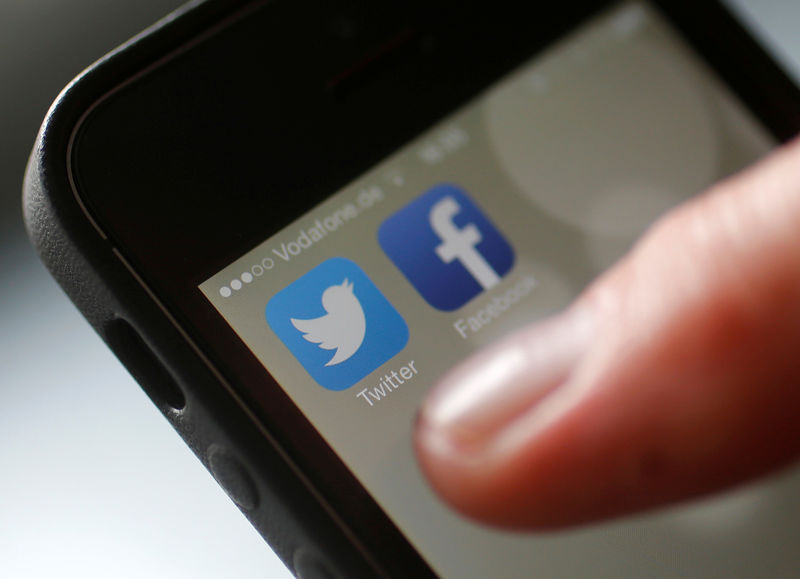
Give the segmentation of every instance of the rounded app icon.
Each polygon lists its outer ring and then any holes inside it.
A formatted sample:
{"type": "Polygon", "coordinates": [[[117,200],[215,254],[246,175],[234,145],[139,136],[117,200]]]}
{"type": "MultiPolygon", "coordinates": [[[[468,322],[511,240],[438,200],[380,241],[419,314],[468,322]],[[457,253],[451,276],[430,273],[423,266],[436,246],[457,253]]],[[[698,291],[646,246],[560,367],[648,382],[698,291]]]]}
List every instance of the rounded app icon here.
{"type": "Polygon", "coordinates": [[[346,258],[332,258],[322,263],[282,290],[268,302],[265,312],[266,320],[270,327],[310,375],[323,387],[330,390],[343,390],[352,386],[401,351],[408,342],[409,332],[404,320],[357,264],[346,258]]]}
{"type": "Polygon", "coordinates": [[[428,303],[439,310],[451,311],[459,308],[482,292],[495,286],[512,268],[514,261],[513,249],[500,232],[460,187],[445,183],[433,187],[386,219],[379,228],[378,237],[382,249],[428,303]]]}

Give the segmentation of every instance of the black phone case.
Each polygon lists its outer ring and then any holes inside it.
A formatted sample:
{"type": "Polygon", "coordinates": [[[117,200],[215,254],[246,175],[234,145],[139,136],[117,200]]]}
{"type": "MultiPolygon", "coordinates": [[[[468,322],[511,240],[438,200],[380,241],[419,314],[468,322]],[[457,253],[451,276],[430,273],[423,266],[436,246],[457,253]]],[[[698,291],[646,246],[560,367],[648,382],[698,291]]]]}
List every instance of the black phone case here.
{"type": "Polygon", "coordinates": [[[391,576],[397,574],[360,545],[346,525],[293,466],[227,392],[212,369],[191,346],[125,265],[87,216],[72,188],[68,172],[69,138],[84,113],[106,92],[248,5],[243,1],[222,0],[191,3],[170,15],[87,69],[61,93],[46,117],[31,154],[24,182],[24,214],[29,234],[48,269],[96,331],[120,359],[181,436],[292,572],[301,577],[330,577],[391,576]]]}
{"type": "MultiPolygon", "coordinates": [[[[302,577],[430,576],[434,574],[408,545],[394,545],[388,537],[383,550],[368,550],[333,507],[327,504],[309,481],[227,390],[215,371],[186,338],[87,215],[72,187],[69,171],[70,138],[86,112],[109,91],[241,11],[264,4],[267,0],[197,0],[178,10],[89,68],[62,92],[47,115],[31,155],[24,183],[24,211],[29,234],[47,267],[63,289],[256,528],[264,536],[291,571],[302,577]]],[[[800,92],[744,33],[743,62],[751,77],[737,84],[764,111],[772,111],[770,126],[783,141],[800,128],[800,92]],[[774,91],[762,91],[766,83],[773,83],[774,91]]],[[[695,34],[722,35],[731,28],[743,32],[727,16],[723,26],[703,30],[704,22],[696,22],[695,34]]],[[[730,78],[737,68],[728,61],[725,41],[708,49],[717,61],[727,62],[726,73],[730,78]]],[[[675,9],[690,10],[678,2],[675,9]]]]}

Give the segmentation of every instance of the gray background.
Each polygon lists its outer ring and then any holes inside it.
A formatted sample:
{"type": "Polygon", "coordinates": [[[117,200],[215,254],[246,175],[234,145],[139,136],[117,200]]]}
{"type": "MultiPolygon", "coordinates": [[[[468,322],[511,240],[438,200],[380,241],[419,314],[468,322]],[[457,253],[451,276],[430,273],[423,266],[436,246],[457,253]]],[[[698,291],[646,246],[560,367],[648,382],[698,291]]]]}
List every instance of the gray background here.
{"type": "MultiPolygon", "coordinates": [[[[286,575],[286,571],[74,309],[44,271],[26,241],[20,217],[19,193],[24,165],[40,121],[59,90],[86,65],[181,3],[167,0],[141,0],[125,3],[93,0],[0,0],[0,441],[0,577],[142,577],[274,577],[286,575]]],[[[791,70],[800,79],[800,37],[794,28],[800,20],[800,3],[783,0],[733,0],[791,70]]]]}

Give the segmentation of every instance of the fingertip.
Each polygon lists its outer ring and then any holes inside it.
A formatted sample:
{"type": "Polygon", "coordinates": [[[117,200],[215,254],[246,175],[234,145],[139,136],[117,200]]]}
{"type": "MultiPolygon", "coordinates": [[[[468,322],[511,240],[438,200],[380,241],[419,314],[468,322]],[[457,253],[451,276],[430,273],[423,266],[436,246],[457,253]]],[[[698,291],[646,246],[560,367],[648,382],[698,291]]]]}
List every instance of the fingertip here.
{"type": "Polygon", "coordinates": [[[800,316],[800,268],[796,253],[800,243],[800,140],[755,169],[716,188],[709,197],[693,202],[664,218],[626,258],[589,288],[570,311],[582,316],[562,315],[514,336],[474,358],[449,375],[422,406],[415,430],[415,447],[421,468],[435,489],[451,507],[481,522],[513,528],[554,529],[584,524],[686,500],[735,485],[792,463],[800,454],[800,316]]]}

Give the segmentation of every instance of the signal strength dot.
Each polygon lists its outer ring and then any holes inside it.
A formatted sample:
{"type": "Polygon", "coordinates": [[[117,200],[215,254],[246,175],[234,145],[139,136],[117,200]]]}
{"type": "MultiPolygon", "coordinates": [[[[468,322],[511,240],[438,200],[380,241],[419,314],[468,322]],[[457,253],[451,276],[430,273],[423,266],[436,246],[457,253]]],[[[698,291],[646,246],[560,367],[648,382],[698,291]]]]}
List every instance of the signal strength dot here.
{"type": "Polygon", "coordinates": [[[219,290],[220,295],[224,298],[230,297],[234,291],[239,291],[243,286],[243,282],[248,284],[254,281],[254,275],[250,272],[243,272],[239,279],[233,279],[229,284],[229,286],[222,286],[219,290]]]}

